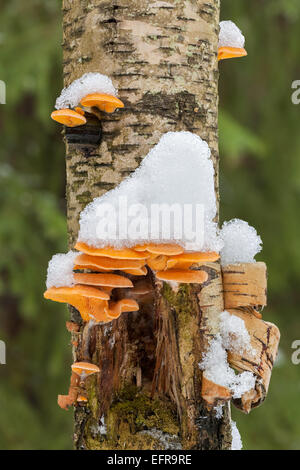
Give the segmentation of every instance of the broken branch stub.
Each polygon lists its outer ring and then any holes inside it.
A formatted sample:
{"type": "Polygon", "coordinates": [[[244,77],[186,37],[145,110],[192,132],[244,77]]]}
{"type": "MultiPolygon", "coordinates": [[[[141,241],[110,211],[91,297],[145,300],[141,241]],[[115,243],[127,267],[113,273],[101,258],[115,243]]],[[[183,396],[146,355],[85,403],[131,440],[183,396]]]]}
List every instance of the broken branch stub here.
{"type": "Polygon", "coordinates": [[[266,294],[267,286],[267,271],[266,264],[262,262],[258,262],[256,263],[245,263],[228,265],[222,268],[223,277],[224,299],[225,309],[244,307],[253,307],[259,310],[267,304],[267,298],[266,294]]]}
{"type": "Polygon", "coordinates": [[[267,394],[273,366],[277,354],[280,337],[280,332],[276,325],[259,319],[250,312],[236,309],[232,309],[227,312],[241,318],[244,322],[251,339],[251,349],[246,350],[241,354],[228,351],[228,361],[230,366],[239,371],[251,371],[256,377],[256,388],[244,394],[241,399],[234,399],[233,402],[235,406],[246,413],[250,412],[252,408],[259,406],[264,400],[267,394]]]}

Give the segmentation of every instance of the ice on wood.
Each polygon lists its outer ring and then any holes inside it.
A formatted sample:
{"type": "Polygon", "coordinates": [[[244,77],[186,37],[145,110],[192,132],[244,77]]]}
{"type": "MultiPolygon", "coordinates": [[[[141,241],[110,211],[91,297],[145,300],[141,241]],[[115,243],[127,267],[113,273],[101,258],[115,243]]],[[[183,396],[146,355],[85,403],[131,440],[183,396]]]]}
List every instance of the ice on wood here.
{"type": "Polygon", "coordinates": [[[229,314],[226,310],[220,314],[220,332],[225,349],[230,351],[241,355],[246,352],[255,354],[255,353],[251,345],[251,339],[249,333],[246,328],[244,320],[234,315],[229,314]]]}
{"type": "Polygon", "coordinates": [[[223,344],[222,338],[220,334],[217,334],[213,339],[210,344],[208,351],[205,354],[202,361],[199,365],[201,370],[205,371],[205,377],[212,382],[216,384],[227,388],[231,391],[233,398],[241,398],[243,394],[253,389],[254,389],[256,380],[254,375],[250,372],[244,372],[240,374],[236,374],[234,370],[229,365],[227,359],[227,353],[223,344]]]}
{"type": "Polygon", "coordinates": [[[235,421],[231,421],[231,429],[232,439],[231,450],[242,450],[243,446],[240,434],[235,421]]]}
{"type": "Polygon", "coordinates": [[[74,81],[67,87],[62,90],[61,95],[57,98],[55,106],[56,109],[73,108],[77,106],[84,97],[90,94],[95,93],[107,94],[110,95],[117,96],[117,91],[113,85],[112,81],[108,76],[98,73],[94,73],[90,72],[85,74],[78,79],[74,81]]]}
{"type": "Polygon", "coordinates": [[[169,132],[162,136],[159,142],[144,159],[138,169],[118,186],[101,197],[97,198],[85,208],[81,215],[80,224],[79,241],[100,248],[109,244],[115,247],[130,246],[149,241],[160,243],[176,242],[181,244],[187,249],[196,249],[220,251],[222,243],[217,234],[217,227],[213,220],[216,214],[216,202],[214,188],[214,170],[208,145],[198,136],[189,132],[169,132]],[[180,237],[175,232],[179,226],[175,224],[173,233],[166,234],[162,228],[161,223],[153,214],[153,208],[164,205],[171,208],[175,205],[179,206],[182,213],[187,204],[193,213],[183,218],[184,222],[194,214],[198,205],[204,208],[204,215],[200,230],[204,230],[204,240],[199,244],[194,246],[185,231],[180,237]],[[104,219],[101,215],[107,207],[114,208],[117,224],[117,233],[110,217],[105,218],[110,220],[106,223],[105,235],[101,229],[101,236],[99,236],[99,227],[103,229],[104,219]],[[130,215],[134,215],[135,225],[141,228],[140,233],[133,238],[129,235],[130,215]],[[124,217],[127,208],[128,217],[124,217]]]}
{"type": "Polygon", "coordinates": [[[250,226],[247,222],[239,219],[235,219],[224,223],[221,230],[220,235],[224,245],[221,251],[221,262],[223,266],[238,263],[251,263],[256,262],[254,258],[262,249],[262,242],[261,238],[257,233],[254,227],[250,226]]]}
{"type": "Polygon", "coordinates": [[[219,43],[218,47],[227,47],[244,48],[245,44],[245,38],[242,33],[240,29],[237,27],[235,23],[229,20],[229,21],[220,21],[219,43]]]}
{"type": "Polygon", "coordinates": [[[74,281],[73,270],[75,259],[79,254],[78,252],[69,251],[68,253],[64,254],[57,254],[53,256],[48,265],[46,285],[48,290],[52,287],[69,287],[74,285],[74,281]]]}

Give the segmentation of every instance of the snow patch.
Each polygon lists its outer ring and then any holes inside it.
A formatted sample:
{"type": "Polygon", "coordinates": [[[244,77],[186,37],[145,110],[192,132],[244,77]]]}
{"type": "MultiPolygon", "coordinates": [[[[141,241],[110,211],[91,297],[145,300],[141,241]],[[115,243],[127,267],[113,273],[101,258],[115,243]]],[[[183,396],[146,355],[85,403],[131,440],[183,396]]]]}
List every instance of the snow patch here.
{"type": "Polygon", "coordinates": [[[53,256],[48,265],[46,285],[48,289],[52,287],[72,287],[75,283],[73,274],[73,270],[75,259],[80,253],[78,252],[70,251],[65,254],[57,254],[53,256]]]}
{"type": "Polygon", "coordinates": [[[229,366],[227,359],[227,353],[223,345],[221,334],[217,334],[211,342],[208,350],[205,354],[202,361],[199,365],[200,369],[204,371],[207,379],[221,386],[226,387],[231,391],[234,399],[241,398],[243,394],[254,388],[256,380],[254,375],[248,371],[238,374],[229,366]]]}
{"type": "Polygon", "coordinates": [[[231,425],[232,441],[231,450],[242,450],[243,446],[240,434],[235,421],[231,421],[231,425]]]}
{"type": "Polygon", "coordinates": [[[162,136],[159,142],[144,159],[137,170],[117,187],[98,198],[88,205],[81,214],[80,223],[79,241],[98,248],[111,245],[117,248],[133,246],[139,243],[147,242],[162,243],[179,243],[188,250],[220,251],[223,244],[217,233],[217,225],[213,220],[216,214],[216,202],[214,188],[214,170],[208,145],[198,136],[189,132],[169,132],[162,136]],[[192,224],[197,218],[193,217],[199,205],[204,209],[200,227],[193,224],[191,231],[198,234],[202,233],[201,243],[191,241],[188,231],[182,230],[179,236],[176,230],[180,229],[179,224],[173,223],[173,229],[166,233],[161,221],[163,217],[156,217],[153,213],[153,209],[164,206],[170,208],[176,206],[184,215],[185,205],[191,208],[192,213],[182,219],[192,224]],[[134,227],[141,227],[140,232],[136,230],[134,238],[131,234],[130,224],[134,218],[134,227]],[[116,218],[110,217],[111,213],[115,214],[116,218]],[[112,212],[107,214],[108,207],[112,212]],[[131,221],[130,215],[134,216],[131,221]]]}
{"type": "Polygon", "coordinates": [[[69,108],[73,108],[77,106],[83,98],[89,94],[96,93],[108,94],[110,95],[117,96],[117,91],[113,85],[112,81],[108,76],[98,73],[94,73],[90,72],[85,74],[78,79],[72,82],[69,86],[64,88],[59,96],[56,101],[55,108],[58,109],[69,108]]]}
{"type": "Polygon", "coordinates": [[[221,251],[221,264],[224,266],[237,263],[251,263],[255,262],[254,256],[262,250],[262,242],[261,238],[257,233],[254,227],[250,226],[247,222],[239,219],[235,219],[224,223],[220,232],[220,236],[224,244],[224,245],[221,251]]]}
{"type": "Polygon", "coordinates": [[[223,410],[224,404],[218,404],[218,405],[214,407],[215,415],[216,419],[221,419],[223,415],[223,410]]]}
{"type": "Polygon", "coordinates": [[[220,21],[219,43],[218,47],[227,47],[244,48],[245,44],[245,38],[242,33],[240,29],[237,27],[235,23],[229,20],[229,21],[220,21]]]}
{"type": "Polygon", "coordinates": [[[246,328],[244,320],[238,317],[239,316],[231,315],[229,312],[225,311],[220,314],[220,332],[224,348],[230,351],[241,355],[246,352],[254,355],[255,352],[251,345],[251,339],[248,331],[246,328]]]}

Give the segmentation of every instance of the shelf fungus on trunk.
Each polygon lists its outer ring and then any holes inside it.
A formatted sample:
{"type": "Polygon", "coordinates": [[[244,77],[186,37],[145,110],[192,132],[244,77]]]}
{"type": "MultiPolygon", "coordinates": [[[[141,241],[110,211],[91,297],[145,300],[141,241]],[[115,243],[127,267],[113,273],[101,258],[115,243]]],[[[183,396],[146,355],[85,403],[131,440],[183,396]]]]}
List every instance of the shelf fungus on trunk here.
{"type": "Polygon", "coordinates": [[[261,262],[254,263],[249,263],[231,264],[223,267],[222,270],[223,276],[224,298],[225,309],[248,307],[252,307],[256,310],[259,310],[266,306],[267,301],[267,297],[266,293],[267,289],[267,271],[265,263],[261,262]]]}
{"type": "Polygon", "coordinates": [[[246,413],[250,412],[252,408],[259,406],[264,400],[267,394],[273,366],[277,354],[280,337],[280,332],[276,325],[259,319],[249,311],[243,311],[239,309],[228,309],[228,313],[236,316],[242,319],[249,334],[251,339],[251,349],[245,351],[241,354],[234,352],[228,351],[228,363],[235,369],[241,372],[246,371],[252,372],[256,378],[255,390],[252,390],[246,393],[239,399],[233,399],[234,405],[246,413]]]}

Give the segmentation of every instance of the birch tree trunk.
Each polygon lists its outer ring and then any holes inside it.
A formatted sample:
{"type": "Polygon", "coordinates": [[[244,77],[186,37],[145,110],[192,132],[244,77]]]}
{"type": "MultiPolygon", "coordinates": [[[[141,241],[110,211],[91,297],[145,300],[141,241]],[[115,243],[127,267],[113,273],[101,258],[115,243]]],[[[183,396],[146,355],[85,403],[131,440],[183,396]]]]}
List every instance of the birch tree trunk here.
{"type": "MultiPolygon", "coordinates": [[[[217,129],[218,83],[217,50],[220,0],[113,0],[63,0],[63,21],[64,81],[66,86],[86,72],[99,72],[110,75],[126,108],[111,115],[103,115],[101,121],[90,117],[87,126],[65,131],[69,244],[71,249],[77,237],[79,212],[94,198],[113,188],[138,167],[142,159],[165,132],[187,130],[198,134],[209,143],[215,168],[216,195],[218,200],[218,133],[217,129]]],[[[214,333],[216,316],[223,308],[221,274],[218,262],[205,267],[209,274],[209,280],[203,289],[196,286],[181,286],[176,294],[165,284],[156,285],[156,293],[151,302],[142,303],[140,311],[123,315],[109,326],[98,325],[93,328],[88,346],[85,342],[87,330],[82,325],[73,353],[76,360],[89,359],[100,367],[101,373],[88,381],[89,404],[76,407],[74,441],[76,449],[225,449],[231,446],[229,410],[225,410],[223,418],[217,419],[214,411],[208,411],[201,398],[201,375],[198,364],[209,335],[214,333]]],[[[73,308],[72,319],[80,324],[80,317],[73,308]]]]}

